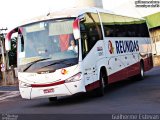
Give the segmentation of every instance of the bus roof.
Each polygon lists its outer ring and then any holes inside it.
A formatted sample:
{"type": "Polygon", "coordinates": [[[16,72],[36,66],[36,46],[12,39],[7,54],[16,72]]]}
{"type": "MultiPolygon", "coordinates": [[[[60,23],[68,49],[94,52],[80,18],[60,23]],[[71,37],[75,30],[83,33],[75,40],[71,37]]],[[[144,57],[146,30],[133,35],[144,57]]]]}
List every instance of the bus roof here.
{"type": "MultiPolygon", "coordinates": [[[[53,19],[62,18],[77,17],[82,14],[85,13],[89,12],[93,12],[96,13],[97,11],[110,14],[118,15],[120,14],[115,14],[114,12],[98,8],[94,7],[87,7],[85,8],[75,8],[65,9],[59,10],[49,13],[48,14],[37,17],[34,18],[23,22],[20,26],[28,24],[37,22],[42,21],[53,19]]],[[[132,18],[134,17],[130,17],[126,16],[126,17],[131,18],[132,18]]],[[[135,19],[139,19],[141,18],[137,18],[135,19]]],[[[124,15],[119,15],[122,16],[124,15]]],[[[144,20],[143,18],[142,20],[144,20]]]]}
{"type": "Polygon", "coordinates": [[[75,8],[65,9],[59,10],[49,13],[48,13],[45,15],[39,16],[29,20],[24,21],[21,25],[24,25],[36,22],[43,21],[51,19],[62,18],[77,17],[82,14],[88,12],[97,12],[97,10],[112,14],[114,14],[113,12],[106,10],[101,9],[99,8],[91,7],[88,7],[84,8],[75,8]]]}

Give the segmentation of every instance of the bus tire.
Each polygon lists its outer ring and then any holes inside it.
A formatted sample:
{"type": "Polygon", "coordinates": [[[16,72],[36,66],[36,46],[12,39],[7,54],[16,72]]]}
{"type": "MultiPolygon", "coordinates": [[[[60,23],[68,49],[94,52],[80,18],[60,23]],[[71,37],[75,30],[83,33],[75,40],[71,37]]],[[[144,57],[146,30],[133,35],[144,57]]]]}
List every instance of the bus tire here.
{"type": "Polygon", "coordinates": [[[137,77],[138,80],[143,80],[144,78],[144,66],[142,62],[140,62],[140,72],[137,77]]]}
{"type": "Polygon", "coordinates": [[[101,71],[100,74],[100,78],[99,83],[100,85],[98,89],[97,88],[97,92],[96,92],[98,97],[104,96],[104,92],[105,84],[105,80],[106,76],[104,72],[101,71]]]}
{"type": "Polygon", "coordinates": [[[50,102],[54,102],[58,100],[57,97],[50,97],[49,100],[50,102]]]}

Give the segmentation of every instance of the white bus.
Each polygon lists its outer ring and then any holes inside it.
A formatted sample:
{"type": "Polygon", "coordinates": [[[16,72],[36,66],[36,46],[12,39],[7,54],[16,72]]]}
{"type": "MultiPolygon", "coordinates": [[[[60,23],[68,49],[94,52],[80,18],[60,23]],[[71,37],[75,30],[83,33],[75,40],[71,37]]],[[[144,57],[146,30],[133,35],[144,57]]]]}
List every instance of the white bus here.
{"type": "Polygon", "coordinates": [[[96,90],[95,94],[102,96],[104,95],[104,87],[109,84],[132,77],[136,79],[143,79],[144,75],[144,72],[149,70],[153,67],[151,41],[145,20],[118,15],[111,12],[96,8],[76,9],[65,10],[48,14],[48,15],[39,17],[19,26],[7,34],[5,43],[6,45],[6,50],[10,50],[11,36],[14,32],[18,32],[18,41],[17,60],[18,70],[19,88],[21,96],[26,99],[45,98],[49,98],[50,101],[54,100],[61,96],[68,96],[93,90],[96,90]]]}

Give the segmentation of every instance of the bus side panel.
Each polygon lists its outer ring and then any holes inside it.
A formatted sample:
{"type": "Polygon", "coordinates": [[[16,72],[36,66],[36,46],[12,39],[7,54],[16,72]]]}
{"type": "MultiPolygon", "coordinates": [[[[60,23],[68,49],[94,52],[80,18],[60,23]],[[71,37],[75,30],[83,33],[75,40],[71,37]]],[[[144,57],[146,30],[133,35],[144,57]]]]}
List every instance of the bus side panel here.
{"type": "Polygon", "coordinates": [[[128,67],[127,72],[128,70],[128,77],[131,77],[139,74],[140,68],[140,62],[138,62],[128,67]]]}
{"type": "Polygon", "coordinates": [[[109,38],[109,37],[105,39],[105,47],[107,48],[106,53],[108,60],[108,75],[109,81],[107,82],[111,83],[133,76],[138,75],[140,72],[140,60],[143,60],[144,65],[144,69],[145,71],[150,70],[153,66],[151,50],[151,46],[150,39],[148,38],[121,38],[123,37],[115,38],[109,38]],[[131,42],[134,43],[127,48],[124,48],[128,46],[126,46],[123,41],[131,42]]]}
{"type": "Polygon", "coordinates": [[[109,66],[108,75],[109,75],[108,78],[108,82],[110,83],[118,81],[126,78],[127,76],[127,71],[126,73],[127,69],[122,59],[125,57],[123,56],[111,56],[109,60],[108,61],[108,68],[109,66]]]}
{"type": "Polygon", "coordinates": [[[104,58],[104,44],[103,40],[99,40],[93,47],[85,57],[82,62],[83,68],[82,66],[83,70],[82,70],[84,73],[84,77],[86,89],[88,91],[92,90],[98,87],[99,87],[99,79],[98,72],[97,61],[98,61],[104,58]]]}
{"type": "Polygon", "coordinates": [[[126,49],[124,43],[123,45],[123,41],[135,41],[134,39],[121,37],[108,37],[106,38],[105,39],[105,46],[107,50],[106,51],[106,55],[108,59],[108,65],[107,63],[108,71],[108,82],[111,83],[125,79],[131,76],[133,76],[139,73],[139,54],[137,51],[133,52],[126,51],[129,49],[133,47],[134,46],[129,46],[131,47],[126,49]]]}

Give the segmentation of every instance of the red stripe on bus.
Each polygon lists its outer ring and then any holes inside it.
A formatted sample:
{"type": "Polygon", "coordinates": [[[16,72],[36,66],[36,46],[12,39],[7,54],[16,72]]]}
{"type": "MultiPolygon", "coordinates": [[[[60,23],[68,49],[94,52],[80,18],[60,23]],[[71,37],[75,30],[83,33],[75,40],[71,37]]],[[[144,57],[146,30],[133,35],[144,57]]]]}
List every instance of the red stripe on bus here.
{"type": "Polygon", "coordinates": [[[86,91],[90,91],[99,87],[100,85],[99,79],[98,81],[96,81],[92,83],[85,86],[86,90],[86,91]]]}
{"type": "MultiPolygon", "coordinates": [[[[118,81],[123,80],[128,78],[139,74],[140,72],[140,62],[138,62],[134,64],[123,69],[108,76],[108,83],[113,83],[118,81]]],[[[149,57],[143,60],[144,64],[144,71],[147,71],[151,69],[152,68],[153,68],[152,56],[149,57]]]]}
{"type": "MultiPolygon", "coordinates": [[[[108,82],[109,84],[112,83],[122,80],[124,80],[128,78],[139,74],[140,72],[140,62],[138,62],[134,64],[123,69],[108,76],[108,82]]],[[[144,62],[144,71],[148,71],[149,70],[153,67],[152,56],[149,57],[143,60],[144,62]]],[[[100,85],[99,80],[97,81],[85,86],[86,90],[86,91],[90,91],[99,87],[100,85]]]]}
{"type": "Polygon", "coordinates": [[[138,63],[140,62],[136,63],[123,69],[108,76],[108,83],[112,83],[122,80],[127,79],[129,77],[136,75],[140,73],[140,63],[138,63]]]}
{"type": "Polygon", "coordinates": [[[53,86],[60,85],[65,83],[65,81],[61,81],[57,82],[48,84],[31,84],[31,87],[48,87],[53,86]]]}

